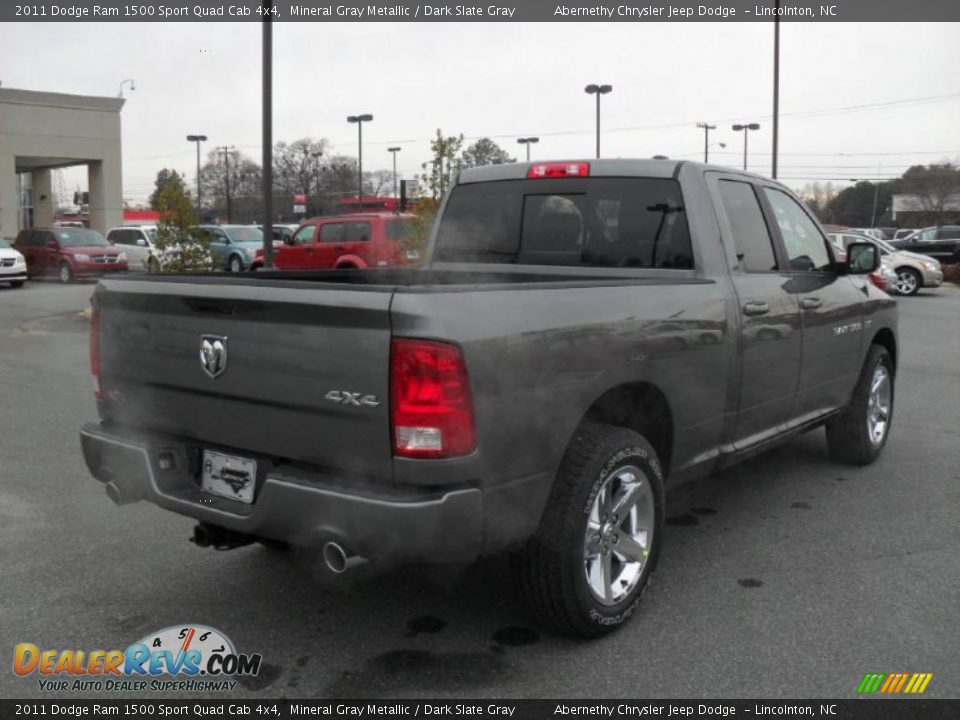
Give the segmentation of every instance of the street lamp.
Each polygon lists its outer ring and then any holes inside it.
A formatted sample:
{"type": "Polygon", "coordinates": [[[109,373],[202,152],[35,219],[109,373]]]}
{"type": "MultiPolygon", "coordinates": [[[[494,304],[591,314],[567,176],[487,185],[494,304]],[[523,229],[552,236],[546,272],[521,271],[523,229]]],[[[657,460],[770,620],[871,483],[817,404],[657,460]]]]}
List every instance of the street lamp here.
{"type": "Polygon", "coordinates": [[[117,98],[124,98],[123,92],[123,86],[129,83],[131,92],[136,90],[135,84],[133,79],[126,79],[121,82],[117,98]]]}
{"type": "Polygon", "coordinates": [[[197,210],[198,222],[200,222],[201,204],[201,188],[200,165],[200,143],[207,140],[207,136],[203,135],[188,135],[186,138],[187,141],[196,143],[196,159],[197,175],[196,179],[197,187],[197,210]]]}
{"type": "Polygon", "coordinates": [[[393,194],[394,198],[398,197],[397,178],[397,170],[396,166],[397,160],[397,152],[401,151],[401,147],[397,146],[395,147],[389,147],[388,150],[392,155],[393,163],[393,194]]]}
{"type": "Polygon", "coordinates": [[[699,122],[695,125],[704,130],[704,163],[708,164],[709,135],[709,131],[717,128],[716,125],[711,125],[705,122],[699,122]]]}
{"type": "Polygon", "coordinates": [[[348,116],[347,121],[358,125],[358,209],[361,203],[363,185],[362,170],[362,126],[363,122],[368,122],[373,120],[372,114],[365,114],[348,116]]]}
{"type": "Polygon", "coordinates": [[[592,94],[596,95],[596,157],[600,159],[600,96],[612,92],[612,86],[607,84],[602,85],[590,84],[585,87],[586,94],[592,94]]]}
{"type": "Polygon", "coordinates": [[[538,137],[522,137],[517,139],[517,142],[526,146],[526,161],[530,163],[530,145],[540,142],[538,137]]]}
{"type": "Polygon", "coordinates": [[[732,125],[732,130],[736,132],[744,132],[744,146],[743,169],[745,172],[747,169],[748,139],[748,131],[760,129],[760,123],[751,123],[747,124],[736,124],[732,125]]]}

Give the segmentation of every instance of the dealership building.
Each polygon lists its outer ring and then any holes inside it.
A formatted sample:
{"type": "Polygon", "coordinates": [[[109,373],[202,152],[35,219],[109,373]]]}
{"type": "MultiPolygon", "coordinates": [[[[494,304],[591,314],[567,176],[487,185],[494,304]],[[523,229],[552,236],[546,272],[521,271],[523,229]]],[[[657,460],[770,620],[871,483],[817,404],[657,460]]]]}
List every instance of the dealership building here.
{"type": "Polygon", "coordinates": [[[51,225],[56,209],[52,178],[54,169],[80,165],[87,166],[89,198],[89,226],[103,233],[123,221],[120,112],[125,99],[30,91],[0,87],[0,236],[13,238],[21,228],[51,225]]]}

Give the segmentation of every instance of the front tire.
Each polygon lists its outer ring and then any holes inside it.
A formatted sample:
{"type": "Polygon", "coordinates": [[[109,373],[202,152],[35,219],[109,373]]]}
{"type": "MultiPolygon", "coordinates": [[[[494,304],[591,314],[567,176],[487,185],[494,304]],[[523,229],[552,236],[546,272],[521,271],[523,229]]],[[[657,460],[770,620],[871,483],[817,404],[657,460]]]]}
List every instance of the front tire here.
{"type": "Polygon", "coordinates": [[[662,470],[654,449],[642,436],[628,429],[605,425],[582,424],[565,454],[538,531],[513,561],[522,594],[539,622],[563,634],[589,638],[609,633],[627,621],[638,606],[657,561],[661,543],[664,495],[662,470]]]}
{"type": "Polygon", "coordinates": [[[893,417],[894,401],[894,367],[888,351],[880,345],[871,345],[868,355],[849,404],[841,415],[827,424],[826,431],[830,453],[836,459],[852,465],[867,465],[878,458],[886,443],[893,417]]]}
{"type": "Polygon", "coordinates": [[[74,279],[74,272],[68,263],[62,262],[59,267],[59,278],[62,284],[70,284],[74,279]]]}
{"type": "Polygon", "coordinates": [[[231,255],[229,262],[229,268],[230,272],[238,273],[243,271],[243,264],[242,260],[239,256],[235,255],[231,255]]]}
{"type": "Polygon", "coordinates": [[[906,267],[896,269],[896,280],[895,287],[898,293],[902,295],[909,296],[916,295],[922,286],[922,279],[920,275],[916,270],[906,267]]]}

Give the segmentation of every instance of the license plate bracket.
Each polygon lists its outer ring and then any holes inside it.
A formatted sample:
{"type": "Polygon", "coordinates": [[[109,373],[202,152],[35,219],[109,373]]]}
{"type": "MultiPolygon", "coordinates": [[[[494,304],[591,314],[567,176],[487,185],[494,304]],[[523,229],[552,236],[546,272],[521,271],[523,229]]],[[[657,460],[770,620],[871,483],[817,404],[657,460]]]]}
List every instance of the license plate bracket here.
{"type": "Polygon", "coordinates": [[[203,453],[200,483],[202,489],[211,493],[249,504],[253,503],[257,473],[257,463],[253,460],[205,449],[203,453]]]}

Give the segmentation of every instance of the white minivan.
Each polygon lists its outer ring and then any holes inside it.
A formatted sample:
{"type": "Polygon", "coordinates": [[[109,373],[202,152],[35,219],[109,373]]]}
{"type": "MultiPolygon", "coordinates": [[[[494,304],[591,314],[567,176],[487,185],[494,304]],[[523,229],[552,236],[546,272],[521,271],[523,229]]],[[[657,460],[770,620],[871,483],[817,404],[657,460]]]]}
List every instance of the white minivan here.
{"type": "Polygon", "coordinates": [[[161,269],[163,262],[161,254],[155,247],[157,228],[152,225],[143,225],[139,226],[124,226],[111,229],[106,235],[107,241],[114,245],[121,246],[127,257],[129,269],[133,271],[142,271],[155,272],[161,269]]]}

